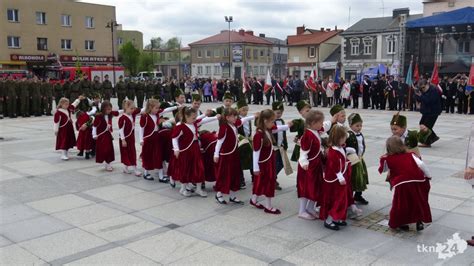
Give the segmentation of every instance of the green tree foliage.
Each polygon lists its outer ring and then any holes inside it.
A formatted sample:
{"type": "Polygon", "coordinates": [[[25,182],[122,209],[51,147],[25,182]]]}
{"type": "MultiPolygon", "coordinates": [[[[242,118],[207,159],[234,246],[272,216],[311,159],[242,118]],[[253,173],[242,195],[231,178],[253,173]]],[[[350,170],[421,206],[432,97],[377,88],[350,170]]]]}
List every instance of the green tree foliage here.
{"type": "Polygon", "coordinates": [[[153,71],[154,67],[152,55],[149,53],[141,53],[139,59],[138,72],[143,71],[153,71]]]}
{"type": "Polygon", "coordinates": [[[138,49],[136,49],[132,42],[126,42],[121,48],[119,52],[119,61],[121,61],[124,66],[129,72],[131,75],[136,75],[137,71],[138,73],[138,69],[140,58],[140,53],[138,49]]]}

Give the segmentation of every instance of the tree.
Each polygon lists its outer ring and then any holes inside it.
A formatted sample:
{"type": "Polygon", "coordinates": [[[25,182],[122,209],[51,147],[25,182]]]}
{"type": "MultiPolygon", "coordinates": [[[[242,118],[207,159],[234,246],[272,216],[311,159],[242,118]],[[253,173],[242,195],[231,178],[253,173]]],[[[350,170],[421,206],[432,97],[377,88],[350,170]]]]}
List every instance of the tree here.
{"type": "Polygon", "coordinates": [[[141,53],[140,55],[139,62],[138,71],[153,71],[154,67],[152,55],[148,53],[141,53]]]}
{"type": "Polygon", "coordinates": [[[170,60],[175,61],[177,61],[179,56],[179,50],[181,47],[181,43],[179,39],[177,37],[173,37],[166,42],[166,49],[169,50],[170,56],[169,55],[170,60]]]}
{"type": "Polygon", "coordinates": [[[150,40],[150,44],[147,44],[144,48],[148,50],[152,48],[154,49],[158,49],[163,48],[163,41],[161,37],[155,37],[150,40]]]}
{"type": "Polygon", "coordinates": [[[138,65],[140,58],[140,54],[139,50],[136,49],[132,42],[126,42],[121,48],[119,52],[119,59],[131,75],[136,75],[138,69],[138,65]]]}

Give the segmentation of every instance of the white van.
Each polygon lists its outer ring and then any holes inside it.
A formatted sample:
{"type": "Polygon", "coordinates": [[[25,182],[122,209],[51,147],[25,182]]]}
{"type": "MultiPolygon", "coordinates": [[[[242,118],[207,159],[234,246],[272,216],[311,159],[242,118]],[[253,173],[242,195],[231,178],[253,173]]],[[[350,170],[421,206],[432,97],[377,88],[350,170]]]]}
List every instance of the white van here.
{"type": "Polygon", "coordinates": [[[152,71],[148,72],[146,71],[142,71],[144,72],[140,72],[137,74],[137,78],[144,80],[145,79],[158,79],[161,83],[163,80],[163,73],[160,71],[152,71]]]}

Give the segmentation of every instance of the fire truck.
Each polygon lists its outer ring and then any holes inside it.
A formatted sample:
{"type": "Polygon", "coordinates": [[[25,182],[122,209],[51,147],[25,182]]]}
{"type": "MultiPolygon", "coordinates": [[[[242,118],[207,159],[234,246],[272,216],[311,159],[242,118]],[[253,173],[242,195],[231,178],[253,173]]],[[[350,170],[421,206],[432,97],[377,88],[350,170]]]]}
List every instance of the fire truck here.
{"type": "Polygon", "coordinates": [[[71,66],[55,66],[51,67],[46,71],[45,76],[49,77],[52,82],[58,82],[64,83],[65,80],[73,81],[76,77],[79,70],[82,72],[82,75],[87,75],[91,81],[97,75],[102,83],[106,74],[109,78],[113,85],[118,81],[120,76],[124,76],[124,67],[120,66],[83,66],[79,67],[71,66]],[[114,78],[114,71],[115,73],[115,81],[114,78]]]}

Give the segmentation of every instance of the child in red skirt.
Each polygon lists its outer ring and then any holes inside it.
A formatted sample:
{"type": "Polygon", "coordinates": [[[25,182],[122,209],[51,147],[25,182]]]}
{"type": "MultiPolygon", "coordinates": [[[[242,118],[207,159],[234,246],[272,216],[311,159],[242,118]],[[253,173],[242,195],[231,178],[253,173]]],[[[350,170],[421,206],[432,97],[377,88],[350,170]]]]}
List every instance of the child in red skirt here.
{"type": "Polygon", "coordinates": [[[250,204],[260,209],[264,209],[265,213],[276,214],[282,213],[279,209],[272,207],[271,199],[274,197],[276,182],[276,165],[275,167],[276,161],[273,145],[273,134],[287,130],[292,126],[292,122],[288,122],[288,125],[274,126],[275,114],[272,110],[267,109],[260,112],[257,122],[257,130],[253,138],[253,164],[254,178],[252,196],[250,200],[250,204]],[[258,196],[265,196],[266,200],[264,205],[261,205],[258,201],[258,196]]]}
{"type": "Polygon", "coordinates": [[[135,132],[135,121],[136,117],[140,112],[140,110],[136,108],[134,101],[128,100],[124,100],[122,106],[124,113],[120,117],[118,122],[119,132],[119,144],[122,164],[124,164],[124,168],[123,172],[130,175],[133,170],[136,176],[141,176],[141,172],[137,170],[136,163],[135,132]]]}
{"type": "Polygon", "coordinates": [[[323,177],[323,168],[321,138],[320,134],[323,130],[324,119],[324,115],[321,111],[311,110],[306,114],[306,121],[305,119],[306,128],[300,140],[300,156],[298,161],[297,182],[297,189],[299,201],[300,204],[298,217],[303,219],[314,220],[318,215],[314,208],[316,202],[320,202],[320,198],[321,194],[323,177]]]}
{"type": "Polygon", "coordinates": [[[58,103],[57,111],[54,115],[54,132],[56,136],[56,150],[62,150],[61,160],[69,160],[68,155],[68,150],[72,148],[76,145],[76,141],[74,129],[71,117],[71,114],[80,102],[85,97],[81,96],[77,99],[70,105],[68,98],[61,98],[58,103]]]}
{"type": "Polygon", "coordinates": [[[431,223],[432,219],[428,199],[430,187],[429,179],[431,175],[426,166],[416,154],[408,151],[408,149],[399,136],[392,136],[386,141],[387,153],[380,160],[379,173],[388,171],[387,180],[390,184],[391,190],[394,190],[392,205],[389,216],[389,224],[390,228],[398,228],[405,231],[409,230],[408,224],[415,223],[417,231],[425,229],[423,223],[431,223]]]}
{"type": "Polygon", "coordinates": [[[240,157],[238,149],[238,143],[239,141],[237,128],[239,128],[243,124],[255,118],[254,116],[248,116],[241,119],[237,119],[238,113],[234,108],[224,108],[220,120],[220,125],[218,135],[218,139],[214,153],[214,161],[217,165],[215,191],[217,191],[215,198],[219,204],[227,204],[227,202],[223,196],[229,194],[229,201],[238,204],[243,204],[243,202],[236,197],[235,192],[240,189],[240,180],[241,172],[240,157]]]}
{"type": "Polygon", "coordinates": [[[328,142],[330,146],[327,152],[327,158],[323,185],[323,189],[320,212],[320,219],[325,220],[324,225],[327,228],[333,230],[339,230],[339,227],[347,225],[345,221],[346,219],[349,202],[347,185],[351,175],[351,166],[350,161],[346,158],[346,153],[343,147],[346,141],[347,135],[346,129],[342,126],[338,125],[334,125],[330,132],[328,142]]]}
{"type": "Polygon", "coordinates": [[[101,105],[101,113],[96,114],[93,125],[92,132],[93,139],[97,140],[96,141],[96,163],[105,163],[105,171],[112,171],[113,169],[110,163],[115,160],[112,131],[112,118],[119,115],[119,111],[112,111],[112,104],[108,101],[104,101],[101,105]]]}
{"type": "MultiPolygon", "coordinates": [[[[171,112],[177,109],[177,106],[171,107],[164,109],[160,109],[160,101],[156,99],[148,99],[144,112],[144,113],[140,118],[140,145],[142,145],[142,154],[141,152],[142,166],[144,169],[143,178],[150,181],[154,179],[149,172],[156,169],[162,169],[163,165],[162,150],[165,148],[160,145],[158,130],[159,132],[159,117],[166,113],[171,112]]],[[[163,177],[163,174],[159,175],[159,182],[166,183],[169,181],[163,177]]]]}
{"type": "Polygon", "coordinates": [[[207,197],[207,193],[202,189],[202,185],[205,181],[204,172],[204,167],[201,155],[201,151],[198,139],[198,129],[201,125],[218,119],[220,117],[206,117],[201,119],[197,119],[197,112],[195,109],[188,107],[183,107],[180,111],[181,122],[177,124],[172,133],[172,139],[174,155],[176,160],[175,164],[180,167],[175,167],[173,174],[175,179],[180,181],[182,185],[180,191],[183,196],[190,196],[189,184],[191,183],[196,184],[196,193],[202,197],[207,197]]]}
{"type": "Polygon", "coordinates": [[[77,116],[76,127],[78,131],[77,142],[76,146],[79,151],[78,156],[84,156],[85,151],[85,159],[90,159],[90,153],[94,145],[92,137],[92,126],[94,119],[93,115],[96,113],[97,109],[94,105],[89,112],[78,111],[76,115],[77,116]]]}

